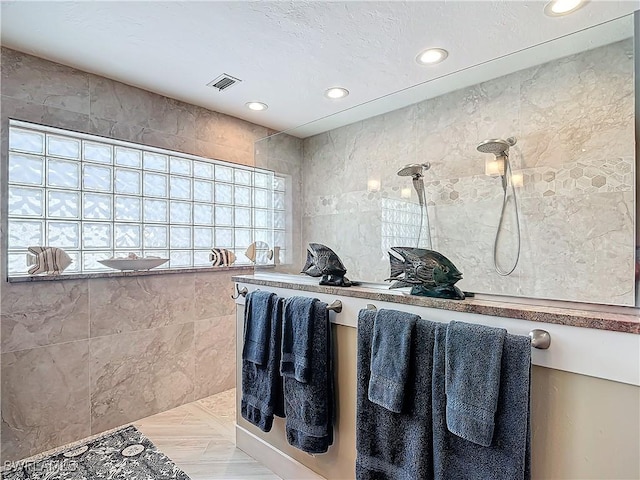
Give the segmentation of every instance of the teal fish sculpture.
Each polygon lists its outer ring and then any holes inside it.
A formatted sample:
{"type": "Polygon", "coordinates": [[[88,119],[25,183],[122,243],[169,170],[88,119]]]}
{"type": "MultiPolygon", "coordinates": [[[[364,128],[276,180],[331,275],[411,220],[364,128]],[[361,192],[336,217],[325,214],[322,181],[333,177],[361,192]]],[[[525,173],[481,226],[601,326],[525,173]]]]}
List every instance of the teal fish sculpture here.
{"type": "Polygon", "coordinates": [[[355,284],[345,277],[347,271],[342,262],[335,252],[325,245],[314,243],[310,243],[307,249],[307,257],[306,262],[301,272],[313,277],[322,277],[318,285],[325,285],[347,287],[353,286],[355,284]]]}
{"type": "Polygon", "coordinates": [[[390,277],[385,281],[394,281],[390,289],[412,286],[411,295],[463,300],[466,294],[454,285],[462,278],[462,274],[448,258],[436,251],[418,248],[406,247],[392,247],[391,250],[401,256],[401,259],[390,253],[390,277]]]}

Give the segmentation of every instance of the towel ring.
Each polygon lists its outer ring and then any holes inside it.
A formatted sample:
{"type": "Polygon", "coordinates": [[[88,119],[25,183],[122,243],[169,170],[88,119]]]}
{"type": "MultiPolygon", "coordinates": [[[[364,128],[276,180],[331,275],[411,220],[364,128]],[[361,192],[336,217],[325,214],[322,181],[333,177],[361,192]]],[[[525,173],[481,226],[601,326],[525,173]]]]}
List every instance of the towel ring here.
{"type": "Polygon", "coordinates": [[[234,297],[234,295],[231,295],[231,298],[235,300],[241,296],[246,297],[247,293],[248,295],[248,291],[247,287],[242,287],[244,288],[240,289],[238,284],[235,284],[235,286],[237,293],[234,297]]]}

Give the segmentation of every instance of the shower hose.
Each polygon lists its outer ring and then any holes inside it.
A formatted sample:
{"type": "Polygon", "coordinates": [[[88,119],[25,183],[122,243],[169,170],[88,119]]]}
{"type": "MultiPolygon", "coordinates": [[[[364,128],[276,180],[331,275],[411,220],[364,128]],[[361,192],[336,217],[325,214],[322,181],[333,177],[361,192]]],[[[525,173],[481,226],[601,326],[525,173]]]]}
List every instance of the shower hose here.
{"type": "Polygon", "coordinates": [[[506,178],[503,177],[503,189],[504,191],[502,207],[498,226],[494,243],[493,256],[495,271],[502,276],[508,276],[514,271],[519,261],[521,246],[521,238],[517,200],[515,189],[512,178],[512,172],[510,162],[507,156],[506,163],[506,170],[505,172],[506,178]],[[503,226],[506,207],[508,200],[508,184],[511,188],[511,192],[513,197],[516,221],[517,239],[517,252],[515,261],[509,270],[502,270],[499,266],[497,260],[498,239],[503,226]]]}

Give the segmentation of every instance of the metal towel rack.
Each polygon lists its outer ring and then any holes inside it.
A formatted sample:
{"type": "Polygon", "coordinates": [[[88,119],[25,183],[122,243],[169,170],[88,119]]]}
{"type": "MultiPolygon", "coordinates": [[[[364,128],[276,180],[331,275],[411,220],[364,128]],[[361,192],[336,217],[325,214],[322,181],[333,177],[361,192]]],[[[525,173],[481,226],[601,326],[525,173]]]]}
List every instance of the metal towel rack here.
{"type": "Polygon", "coordinates": [[[339,314],[342,310],[342,306],[343,307],[342,303],[340,300],[336,300],[326,307],[328,311],[333,311],[339,314]]]}
{"type": "MultiPolygon", "coordinates": [[[[551,342],[551,338],[550,334],[546,330],[538,329],[534,329],[528,334],[531,340],[531,344],[533,348],[540,349],[549,349],[551,342]]],[[[377,310],[376,306],[372,304],[366,304],[366,310],[377,310]]]]}
{"type": "Polygon", "coordinates": [[[237,299],[240,296],[246,297],[247,293],[248,295],[248,291],[247,287],[242,287],[244,288],[240,289],[238,284],[235,285],[237,294],[235,295],[231,295],[232,300],[233,299],[237,299]]]}

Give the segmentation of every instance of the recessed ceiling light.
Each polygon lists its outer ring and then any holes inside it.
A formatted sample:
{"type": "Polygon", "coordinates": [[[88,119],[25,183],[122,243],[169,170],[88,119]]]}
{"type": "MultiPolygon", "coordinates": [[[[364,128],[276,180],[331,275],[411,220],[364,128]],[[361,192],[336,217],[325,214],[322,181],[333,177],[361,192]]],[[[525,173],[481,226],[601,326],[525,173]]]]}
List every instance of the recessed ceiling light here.
{"type": "Polygon", "coordinates": [[[249,102],[244,105],[248,108],[255,111],[262,111],[267,109],[268,105],[264,103],[258,102],[249,102]]]}
{"type": "Polygon", "coordinates": [[[332,87],[325,91],[325,96],[331,99],[338,99],[343,98],[349,95],[349,91],[347,89],[340,87],[332,87]]]}
{"type": "Polygon", "coordinates": [[[549,16],[559,16],[568,14],[573,12],[582,6],[586,2],[583,0],[553,0],[545,5],[544,9],[544,13],[549,16]]]}
{"type": "Polygon", "coordinates": [[[445,60],[448,56],[448,52],[441,48],[430,48],[423,51],[416,57],[416,61],[420,64],[428,65],[435,64],[439,63],[445,60]]]}

